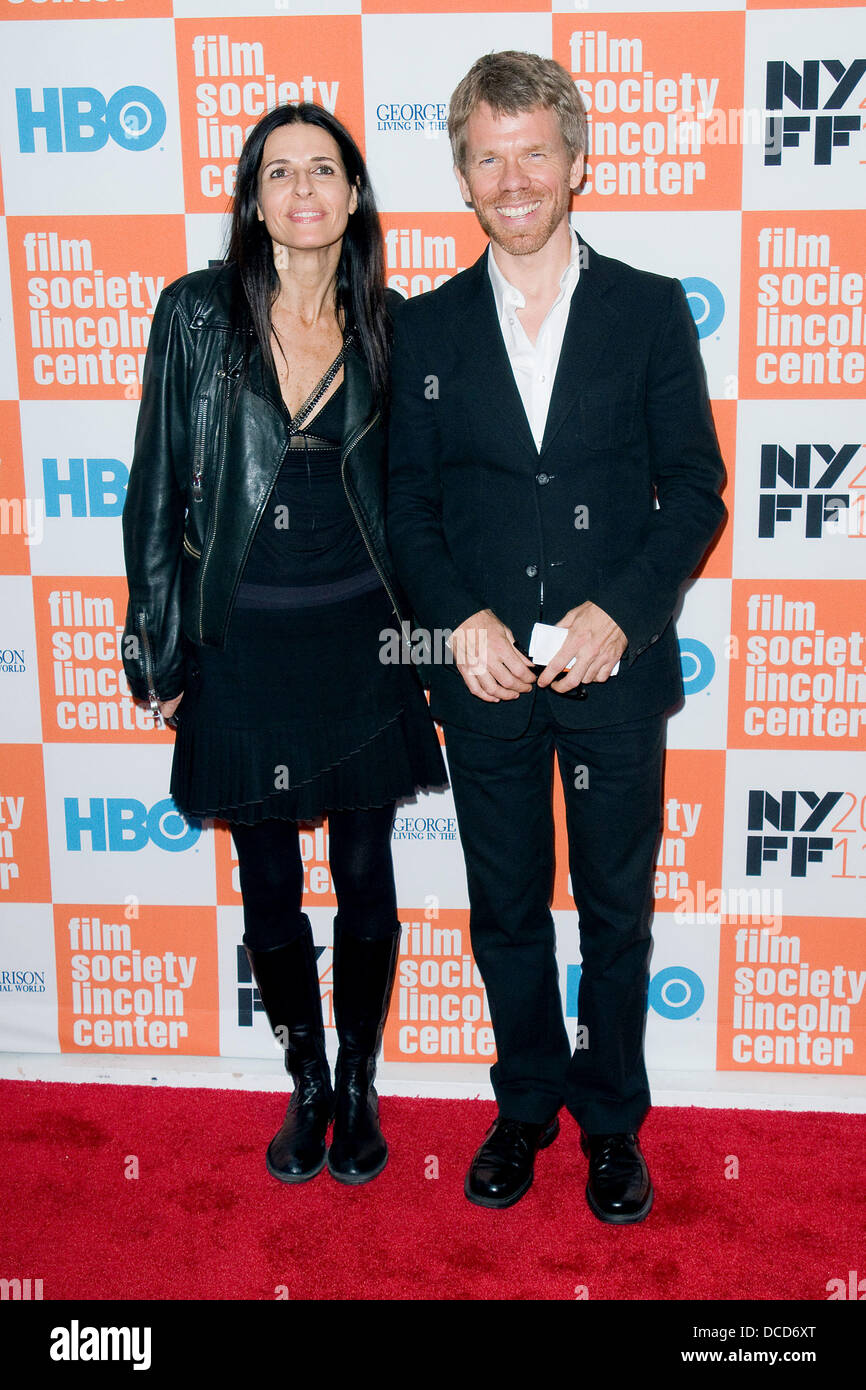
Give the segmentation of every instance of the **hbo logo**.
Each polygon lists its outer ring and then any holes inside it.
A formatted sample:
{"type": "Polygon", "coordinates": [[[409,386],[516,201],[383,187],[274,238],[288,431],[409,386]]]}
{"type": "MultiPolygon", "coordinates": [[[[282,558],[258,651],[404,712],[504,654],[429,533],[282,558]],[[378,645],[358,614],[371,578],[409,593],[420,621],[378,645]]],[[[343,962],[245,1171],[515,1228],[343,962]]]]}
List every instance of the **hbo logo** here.
{"type": "Polygon", "coordinates": [[[143,850],[150,842],[165,851],[180,852],[191,848],[201,835],[201,824],[184,818],[170,797],[156,803],[149,809],[139,800],[128,798],[90,798],[87,813],[83,811],[78,798],[64,798],[67,851],[79,851],[87,847],[93,852],[129,852],[143,850]],[[90,846],[82,846],[82,839],[89,835],[90,846]]]}
{"type": "Polygon", "coordinates": [[[46,152],[90,152],[102,149],[110,138],[125,150],[146,150],[156,145],[163,135],[166,127],[165,109],[156,94],[142,86],[127,86],[117,91],[107,102],[98,90],[90,87],[42,88],[42,108],[34,108],[30,88],[15,89],[20,153],[36,153],[35,131],[44,130],[46,152]]]}
{"type": "MultiPolygon", "coordinates": [[[[684,966],[660,969],[649,981],[647,1000],[647,1009],[651,1008],[662,1017],[671,1020],[681,1020],[696,1014],[703,1003],[705,992],[702,980],[695,972],[684,966]]],[[[569,963],[566,970],[566,1017],[578,1017],[578,993],[581,971],[581,966],[569,963]]]]}

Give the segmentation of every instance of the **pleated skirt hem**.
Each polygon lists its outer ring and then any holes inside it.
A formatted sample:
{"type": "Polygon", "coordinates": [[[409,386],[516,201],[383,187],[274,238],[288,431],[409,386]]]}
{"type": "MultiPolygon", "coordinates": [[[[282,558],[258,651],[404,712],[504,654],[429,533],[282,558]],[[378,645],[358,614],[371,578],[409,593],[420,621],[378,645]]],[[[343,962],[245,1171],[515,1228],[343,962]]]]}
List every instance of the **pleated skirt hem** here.
{"type": "MultiPolygon", "coordinates": [[[[402,708],[384,725],[368,732],[360,746],[325,761],[314,772],[299,759],[297,730],[281,739],[279,731],[179,729],[171,778],[171,795],[183,813],[201,819],[215,818],[250,825],[268,817],[313,822],[336,810],[368,809],[415,796],[416,792],[444,789],[449,783],[435,728],[425,712],[420,720],[402,708]],[[279,759],[280,746],[294,750],[284,763],[279,759]],[[263,734],[267,734],[268,751],[263,750],[263,734]]],[[[317,759],[322,759],[321,729],[317,731],[317,759]]]]}

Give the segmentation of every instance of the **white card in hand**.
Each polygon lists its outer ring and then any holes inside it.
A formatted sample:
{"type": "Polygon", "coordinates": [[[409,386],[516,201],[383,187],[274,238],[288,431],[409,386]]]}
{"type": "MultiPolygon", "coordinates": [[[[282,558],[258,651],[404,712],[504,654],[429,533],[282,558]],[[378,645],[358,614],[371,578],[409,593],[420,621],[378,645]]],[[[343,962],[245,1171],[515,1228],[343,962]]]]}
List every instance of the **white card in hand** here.
{"type": "MultiPolygon", "coordinates": [[[[568,634],[567,629],[553,625],[541,623],[536,623],[533,627],[530,639],[529,650],[530,659],[536,664],[545,666],[553,659],[564,643],[568,634]]],[[[618,660],[611,671],[611,675],[617,674],[620,664],[618,660]]],[[[575,658],[572,658],[565,669],[569,669],[574,664],[575,658]]]]}

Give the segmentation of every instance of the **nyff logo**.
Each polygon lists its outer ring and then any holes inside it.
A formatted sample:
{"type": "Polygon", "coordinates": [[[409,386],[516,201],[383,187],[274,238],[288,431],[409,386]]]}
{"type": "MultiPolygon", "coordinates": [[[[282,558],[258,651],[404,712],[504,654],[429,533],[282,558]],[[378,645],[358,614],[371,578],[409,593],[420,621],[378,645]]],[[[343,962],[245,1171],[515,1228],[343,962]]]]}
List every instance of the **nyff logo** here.
{"type": "Polygon", "coordinates": [[[75,853],[87,848],[92,852],[136,852],[152,844],[162,850],[174,853],[190,849],[201,835],[201,823],[183,817],[171,798],[164,798],[148,809],[142,802],[131,798],[90,798],[86,812],[78,798],[64,798],[64,808],[67,850],[75,853]]]}
{"type": "Polygon", "coordinates": [[[820,794],[813,791],[782,790],[778,798],[764,789],[751,789],[748,795],[748,829],[751,833],[747,836],[746,873],[750,876],[761,876],[764,862],[778,862],[780,854],[790,855],[790,877],[805,877],[809,863],[822,863],[824,854],[834,848],[833,836],[814,834],[825,822],[830,812],[844,795],[841,791],[820,794]],[[766,824],[781,834],[763,834],[766,824]]]}
{"type": "MultiPolygon", "coordinates": [[[[237,1026],[241,1028],[251,1028],[254,1024],[254,1015],[267,1013],[259,991],[253,977],[248,957],[244,947],[238,943],[236,950],[237,988],[237,1026]]],[[[330,1026],[332,1021],[329,1015],[329,995],[330,985],[327,978],[330,967],[326,965],[319,977],[320,986],[326,984],[326,993],[322,1000],[326,1026],[330,1026]]],[[[325,951],[325,946],[314,946],[313,951],[317,964],[325,951]]],[[[284,1047],[284,1043],[280,1038],[280,1032],[285,1030],[278,1030],[275,1040],[278,1047],[284,1047]]]]}
{"type": "Polygon", "coordinates": [[[826,533],[839,534],[845,515],[850,514],[851,522],[856,522],[860,515],[860,507],[851,508],[850,493],[835,491],[837,482],[862,448],[858,443],[841,445],[800,443],[790,449],[778,444],[765,444],[761,446],[758,538],[774,538],[778,523],[792,523],[795,513],[805,539],[819,539],[826,533]],[[780,480],[787,485],[787,491],[775,491],[780,480]]]}
{"type": "Polygon", "coordinates": [[[866,59],[856,59],[847,67],[841,59],[804,59],[801,72],[784,60],[768,61],[766,72],[766,107],[769,113],[783,111],[787,106],[805,114],[793,115],[767,114],[764,161],[765,166],[780,166],[785,148],[800,147],[801,137],[813,132],[812,161],[815,166],[831,164],[834,148],[850,146],[850,136],[861,129],[861,115],[817,114],[839,112],[853,96],[866,70],[866,59]]]}
{"type": "Polygon", "coordinates": [[[153,91],[137,85],[130,85],[119,90],[107,100],[96,88],[86,87],[42,88],[41,106],[35,105],[31,88],[16,88],[16,104],[20,153],[36,153],[36,131],[44,131],[44,153],[90,153],[101,149],[111,140],[127,151],[144,151],[156,145],[166,130],[166,113],[163,104],[153,91]]]}

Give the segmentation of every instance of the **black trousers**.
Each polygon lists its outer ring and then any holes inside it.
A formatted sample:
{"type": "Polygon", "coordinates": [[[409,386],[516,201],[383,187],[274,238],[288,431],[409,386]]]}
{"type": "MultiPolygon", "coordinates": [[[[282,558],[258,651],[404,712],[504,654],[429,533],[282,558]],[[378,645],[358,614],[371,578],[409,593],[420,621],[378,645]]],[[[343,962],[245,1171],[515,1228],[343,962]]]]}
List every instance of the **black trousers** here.
{"type": "Polygon", "coordinates": [[[487,990],[498,1054],[490,1075],[502,1116],[542,1124],[564,1103],[586,1133],[636,1132],[651,1102],[643,1054],[651,931],[653,873],[661,829],[665,715],[657,713],[628,724],[573,732],[556,723],[556,702],[564,698],[546,690],[534,692],[534,712],[526,734],[513,741],[446,726],[446,751],[468,878],[472,948],[487,990]],[[578,913],[582,971],[578,997],[578,1048],[571,1054],[564,1022],[550,906],[554,865],[552,783],[554,750],[563,782],[573,896],[578,913]]]}

